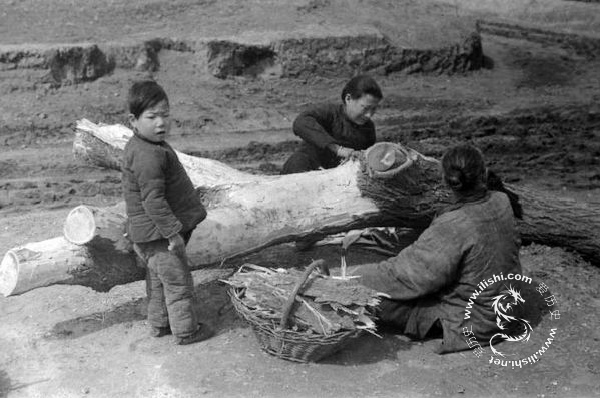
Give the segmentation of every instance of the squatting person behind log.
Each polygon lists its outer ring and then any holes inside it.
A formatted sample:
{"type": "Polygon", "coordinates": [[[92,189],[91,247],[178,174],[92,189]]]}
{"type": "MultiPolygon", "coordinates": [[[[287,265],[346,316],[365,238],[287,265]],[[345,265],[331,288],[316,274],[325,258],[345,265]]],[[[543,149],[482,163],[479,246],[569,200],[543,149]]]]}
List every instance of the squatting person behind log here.
{"type": "Polygon", "coordinates": [[[315,106],[300,114],[293,123],[293,133],[304,140],[300,149],[287,160],[282,169],[282,174],[289,174],[315,170],[322,168],[328,169],[338,166],[342,160],[351,157],[356,150],[364,150],[373,145],[376,139],[375,127],[372,118],[383,96],[380,87],[373,78],[366,75],[360,75],[351,79],[344,87],[341,95],[342,103],[333,103],[315,106]]]}
{"type": "Polygon", "coordinates": [[[171,333],[175,334],[177,345],[189,344],[203,340],[211,336],[213,332],[209,326],[197,322],[193,281],[186,257],[186,245],[194,229],[206,216],[206,212],[187,174],[174,151],[165,140],[170,130],[169,104],[167,96],[162,87],[153,81],[141,81],[133,84],[129,92],[129,120],[133,128],[134,134],[125,147],[123,158],[123,189],[128,220],[127,225],[127,235],[134,244],[134,249],[147,266],[146,285],[148,300],[148,319],[153,337],[161,337],[171,333]]]}
{"type": "Polygon", "coordinates": [[[454,194],[455,202],[436,217],[432,223],[413,244],[407,247],[396,256],[379,263],[360,266],[352,274],[361,275],[362,283],[378,291],[388,294],[391,298],[382,300],[377,315],[381,323],[391,326],[401,333],[421,339],[431,332],[444,334],[439,353],[469,349],[462,336],[463,327],[473,325],[473,331],[479,342],[488,341],[493,334],[497,332],[496,317],[491,305],[492,298],[505,288],[502,283],[497,283],[484,290],[474,303],[470,320],[464,320],[465,309],[471,295],[481,281],[500,274],[521,273],[519,254],[520,241],[510,201],[505,193],[488,190],[486,186],[486,170],[481,152],[471,145],[460,145],[447,150],[442,159],[443,178],[454,194]]]}

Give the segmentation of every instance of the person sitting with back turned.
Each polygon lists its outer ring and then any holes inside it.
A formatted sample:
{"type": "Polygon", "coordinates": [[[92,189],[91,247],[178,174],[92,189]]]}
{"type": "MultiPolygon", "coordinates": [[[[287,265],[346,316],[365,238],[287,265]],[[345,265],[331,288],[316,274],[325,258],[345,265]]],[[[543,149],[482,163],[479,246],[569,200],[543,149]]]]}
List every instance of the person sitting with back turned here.
{"type": "Polygon", "coordinates": [[[342,103],[332,103],[314,106],[300,114],[293,122],[293,132],[304,141],[300,149],[293,154],[284,164],[281,174],[289,174],[336,167],[344,160],[352,156],[354,151],[367,149],[375,143],[376,138],[375,125],[371,119],[376,111],[383,96],[379,86],[373,78],[367,75],[359,75],[347,82],[341,93],[342,103]]]}
{"type": "Polygon", "coordinates": [[[382,299],[377,315],[381,324],[390,326],[402,333],[422,340],[431,332],[443,332],[443,338],[439,353],[443,353],[469,349],[462,335],[464,328],[472,325],[472,331],[479,341],[485,343],[497,330],[496,317],[491,305],[492,299],[505,287],[503,283],[495,283],[488,287],[473,301],[470,319],[464,320],[465,308],[480,282],[499,274],[522,273],[519,258],[520,240],[509,198],[503,192],[491,191],[486,187],[486,170],[481,152],[471,145],[460,145],[447,150],[442,159],[443,179],[453,192],[455,203],[440,213],[414,243],[404,249],[396,256],[382,262],[356,267],[352,273],[361,276],[360,282],[390,297],[382,299]]]}

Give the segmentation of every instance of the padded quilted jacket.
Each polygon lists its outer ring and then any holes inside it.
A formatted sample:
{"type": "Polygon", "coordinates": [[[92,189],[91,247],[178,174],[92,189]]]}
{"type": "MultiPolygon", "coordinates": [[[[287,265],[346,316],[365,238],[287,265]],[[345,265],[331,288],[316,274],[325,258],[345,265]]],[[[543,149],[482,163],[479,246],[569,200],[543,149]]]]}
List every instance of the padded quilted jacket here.
{"type": "Polygon", "coordinates": [[[127,233],[130,240],[137,243],[169,238],[178,233],[184,233],[194,229],[206,216],[206,211],[187,174],[171,146],[167,142],[154,143],[134,135],[125,146],[122,168],[122,185],[128,219],[127,224],[127,233]]]}
{"type": "Polygon", "coordinates": [[[394,300],[410,303],[423,303],[415,314],[419,316],[411,316],[406,327],[406,333],[423,338],[437,320],[441,321],[444,337],[439,353],[468,349],[463,334],[463,328],[472,326],[476,336],[483,342],[497,332],[496,317],[491,305],[493,298],[510,282],[497,282],[481,290],[481,282],[497,276],[522,273],[519,258],[520,240],[508,197],[503,193],[490,191],[483,199],[461,205],[438,216],[413,244],[401,251],[397,256],[381,262],[360,267],[356,273],[362,276],[362,283],[378,291],[386,293],[394,300]],[[470,318],[465,320],[465,310],[469,304],[470,318]],[[475,300],[470,299],[475,292],[479,292],[475,300]]]}

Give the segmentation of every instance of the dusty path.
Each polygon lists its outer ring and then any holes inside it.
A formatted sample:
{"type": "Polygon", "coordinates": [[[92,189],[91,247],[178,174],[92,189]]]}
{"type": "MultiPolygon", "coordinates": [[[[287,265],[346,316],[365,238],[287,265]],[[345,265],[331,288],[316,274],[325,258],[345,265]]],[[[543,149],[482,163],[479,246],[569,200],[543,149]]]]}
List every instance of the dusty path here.
{"type": "MultiPolygon", "coordinates": [[[[547,285],[558,299],[561,316],[556,339],[538,363],[515,370],[498,367],[468,352],[439,356],[431,352],[438,339],[420,343],[395,335],[359,339],[347,350],[319,364],[299,365],[273,358],[259,350],[251,330],[236,317],[222,285],[215,281],[227,271],[195,272],[197,290],[204,303],[201,310],[218,329],[217,337],[190,347],[176,347],[170,337],[157,340],[147,337],[143,283],[133,283],[102,294],[78,286],[52,286],[0,301],[0,397],[213,397],[359,397],[472,396],[599,397],[600,355],[598,269],[557,248],[534,246],[521,251],[526,274],[547,285]]],[[[600,202],[600,56],[593,47],[564,48],[549,42],[535,42],[483,32],[483,47],[491,68],[458,75],[391,74],[378,76],[386,97],[376,118],[380,139],[404,142],[429,155],[439,156],[447,145],[469,138],[484,150],[491,167],[512,183],[528,185],[581,201],[600,202]]],[[[455,41],[476,18],[490,16],[490,1],[466,2],[463,10],[453,2],[378,2],[321,0],[290,2],[252,1],[105,1],[55,1],[7,1],[0,13],[0,44],[23,46],[90,41],[100,43],[133,41],[159,37],[243,36],[249,31],[295,32],[308,25],[333,28],[359,25],[377,29],[397,44],[414,46],[441,45],[455,41]],[[411,19],[411,24],[397,23],[404,18],[411,19]]],[[[85,117],[98,123],[124,122],[125,94],[131,80],[148,75],[146,71],[119,69],[94,81],[69,85],[39,83],[38,70],[0,69],[0,254],[16,245],[59,235],[66,212],[78,204],[108,205],[120,200],[120,174],[83,165],[73,160],[70,148],[75,120],[85,117]]],[[[198,73],[197,63],[191,53],[168,50],[160,53],[160,69],[154,73],[170,94],[176,126],[173,144],[182,151],[220,160],[254,173],[276,173],[298,142],[290,131],[291,121],[301,109],[316,100],[336,100],[345,78],[320,75],[269,79],[234,77],[220,79],[198,73]]],[[[537,27],[598,36],[600,24],[592,18],[598,4],[549,0],[527,3],[506,0],[494,11],[537,27]]],[[[302,266],[321,256],[336,265],[339,249],[328,246],[299,254],[292,245],[282,245],[224,265],[231,268],[246,260],[265,266],[302,266]]],[[[353,264],[377,261],[381,256],[355,248],[348,259],[353,264]]],[[[558,320],[543,318],[531,346],[543,343],[545,331],[558,320]]]]}

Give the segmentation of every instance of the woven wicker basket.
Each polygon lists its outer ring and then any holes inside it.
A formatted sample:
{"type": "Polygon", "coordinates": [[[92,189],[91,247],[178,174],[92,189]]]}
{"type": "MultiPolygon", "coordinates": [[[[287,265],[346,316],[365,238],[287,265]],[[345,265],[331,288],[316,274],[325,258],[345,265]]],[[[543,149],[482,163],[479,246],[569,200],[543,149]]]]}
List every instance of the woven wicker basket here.
{"type": "Polygon", "coordinates": [[[246,305],[242,300],[245,290],[241,288],[233,288],[229,292],[234,308],[251,326],[262,349],[270,354],[283,359],[300,362],[316,362],[338,351],[352,339],[360,334],[362,330],[355,330],[341,331],[328,335],[295,331],[285,327],[289,319],[291,307],[294,302],[297,293],[305,282],[308,276],[316,266],[323,262],[318,260],[314,262],[309,266],[292,292],[282,311],[283,316],[279,324],[270,319],[265,319],[258,316],[254,310],[246,305]]]}

